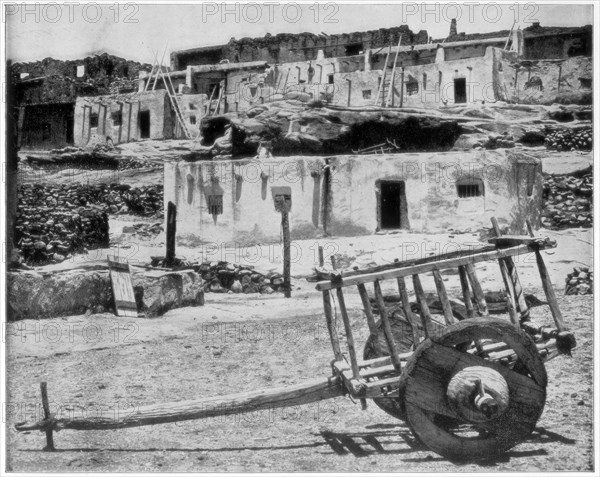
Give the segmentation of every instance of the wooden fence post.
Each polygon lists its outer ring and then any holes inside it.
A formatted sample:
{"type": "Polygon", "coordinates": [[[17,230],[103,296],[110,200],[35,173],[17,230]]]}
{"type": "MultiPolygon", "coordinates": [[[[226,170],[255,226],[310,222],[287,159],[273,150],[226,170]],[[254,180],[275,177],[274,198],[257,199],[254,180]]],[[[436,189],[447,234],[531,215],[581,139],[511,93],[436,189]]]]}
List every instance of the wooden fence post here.
{"type": "Polygon", "coordinates": [[[289,219],[289,215],[285,201],[282,201],[281,214],[281,221],[283,240],[283,269],[284,291],[284,296],[287,298],[291,297],[291,276],[290,278],[291,266],[290,241],[289,219]]]}
{"type": "Polygon", "coordinates": [[[167,217],[166,240],[166,266],[172,266],[175,259],[176,237],[176,220],[177,210],[176,206],[173,202],[169,201],[167,209],[167,217]]]}

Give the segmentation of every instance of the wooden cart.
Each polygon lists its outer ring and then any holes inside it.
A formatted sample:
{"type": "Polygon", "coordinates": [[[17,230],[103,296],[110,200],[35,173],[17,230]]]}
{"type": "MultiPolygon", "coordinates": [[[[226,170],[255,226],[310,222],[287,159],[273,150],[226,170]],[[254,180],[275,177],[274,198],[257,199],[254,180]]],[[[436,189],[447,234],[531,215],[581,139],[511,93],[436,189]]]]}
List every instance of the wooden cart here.
{"type": "Polygon", "coordinates": [[[561,354],[569,354],[575,346],[575,338],[566,328],[541,254],[542,250],[555,247],[556,243],[531,236],[500,236],[497,223],[492,220],[497,235],[487,247],[408,262],[401,262],[371,270],[351,272],[343,276],[333,273],[316,285],[322,293],[325,316],[334,356],[331,377],[287,387],[140,407],[125,416],[86,418],[56,418],[51,415],[45,386],[42,382],[43,420],[16,424],[18,431],[40,430],[46,433],[48,450],[54,450],[53,432],[64,429],[83,430],[117,429],[203,418],[304,404],[344,395],[360,401],[364,410],[369,398],[389,414],[406,421],[416,437],[430,449],[448,458],[460,461],[486,459],[504,452],[529,436],[541,415],[545,403],[547,378],[544,363],[561,354]],[[528,319],[529,312],[514,261],[535,254],[542,284],[554,321],[553,327],[533,326],[528,319]],[[484,293],[475,273],[474,264],[492,260],[498,262],[504,285],[509,320],[490,318],[484,293]],[[354,286],[358,288],[370,333],[363,357],[359,359],[343,290],[354,286]],[[458,321],[443,281],[441,272],[458,269],[467,318],[458,321]],[[440,326],[432,317],[420,276],[429,273],[433,275],[445,324],[440,326]],[[392,279],[399,292],[400,313],[392,318],[386,308],[381,282],[392,279]],[[347,353],[343,353],[332,301],[335,297],[342,321],[347,353]],[[376,322],[367,286],[372,284],[380,320],[376,322]],[[418,304],[410,306],[406,278],[411,280],[418,304]],[[406,329],[409,331],[411,345],[407,344],[406,329]]]}

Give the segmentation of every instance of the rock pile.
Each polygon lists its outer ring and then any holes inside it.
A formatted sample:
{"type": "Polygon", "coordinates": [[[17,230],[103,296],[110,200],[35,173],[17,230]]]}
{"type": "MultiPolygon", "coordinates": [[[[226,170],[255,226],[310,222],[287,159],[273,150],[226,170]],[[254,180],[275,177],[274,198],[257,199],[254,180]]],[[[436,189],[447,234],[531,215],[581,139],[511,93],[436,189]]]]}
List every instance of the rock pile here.
{"type": "Polygon", "coordinates": [[[593,137],[593,131],[591,127],[587,127],[576,130],[564,129],[554,130],[547,133],[544,143],[547,149],[561,151],[573,151],[578,150],[589,151],[592,149],[593,137]]]}
{"type": "Polygon", "coordinates": [[[148,216],[162,216],[162,186],[147,186],[138,188],[120,184],[84,185],[80,184],[58,185],[29,184],[18,187],[18,206],[15,225],[15,239],[26,263],[60,263],[72,254],[109,245],[109,231],[108,214],[130,213],[148,216]]]}
{"type": "Polygon", "coordinates": [[[37,203],[29,201],[18,210],[15,228],[15,239],[26,263],[59,263],[70,257],[71,253],[102,247],[107,247],[109,243],[109,227],[107,214],[101,210],[93,207],[74,207],[70,210],[57,210],[55,206],[48,205],[49,201],[37,203]]]}
{"type": "Polygon", "coordinates": [[[205,283],[204,288],[206,292],[223,293],[254,293],[271,294],[277,291],[283,291],[284,283],[282,275],[278,273],[268,273],[264,274],[257,271],[251,266],[245,266],[233,264],[223,261],[207,262],[193,266],[194,270],[201,275],[205,283]]]}
{"type": "Polygon", "coordinates": [[[544,180],[544,208],[542,216],[542,225],[547,228],[556,229],[575,227],[593,227],[593,181],[592,172],[590,171],[580,176],[546,176],[544,180]]]}
{"type": "Polygon", "coordinates": [[[572,273],[568,273],[566,280],[565,295],[580,295],[593,294],[593,271],[590,271],[588,267],[575,267],[572,273]]]}

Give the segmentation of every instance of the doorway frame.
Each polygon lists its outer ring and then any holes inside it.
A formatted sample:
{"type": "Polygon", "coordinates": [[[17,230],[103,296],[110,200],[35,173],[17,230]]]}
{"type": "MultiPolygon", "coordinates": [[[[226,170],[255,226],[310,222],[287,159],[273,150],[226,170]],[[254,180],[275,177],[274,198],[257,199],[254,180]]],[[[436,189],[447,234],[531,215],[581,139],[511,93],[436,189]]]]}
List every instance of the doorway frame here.
{"type": "Polygon", "coordinates": [[[384,179],[378,179],[375,183],[376,207],[376,217],[377,221],[376,232],[387,231],[409,230],[410,226],[408,214],[408,206],[406,198],[406,184],[405,180],[397,178],[388,178],[384,179]],[[400,226],[397,228],[382,228],[382,184],[400,184],[400,226]]]}

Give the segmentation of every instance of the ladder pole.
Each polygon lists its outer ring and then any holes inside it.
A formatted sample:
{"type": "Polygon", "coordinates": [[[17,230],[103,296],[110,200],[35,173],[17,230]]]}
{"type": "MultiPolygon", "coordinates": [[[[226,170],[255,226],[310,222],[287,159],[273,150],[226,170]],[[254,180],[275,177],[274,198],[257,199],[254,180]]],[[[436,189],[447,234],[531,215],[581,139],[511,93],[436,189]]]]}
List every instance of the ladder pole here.
{"type": "Polygon", "coordinates": [[[397,49],[395,56],[392,70],[390,83],[390,87],[388,91],[387,99],[385,105],[387,107],[389,106],[392,95],[393,97],[393,92],[395,76],[395,71],[397,63],[399,53],[399,49],[401,45],[402,38],[402,34],[400,33],[398,42],[397,49]]]}
{"type": "Polygon", "coordinates": [[[386,75],[387,66],[391,50],[392,45],[390,44],[388,48],[388,51],[386,57],[385,64],[384,62],[383,75],[382,80],[378,90],[377,96],[375,101],[375,105],[377,105],[379,101],[379,97],[383,90],[385,81],[386,75]]]}

